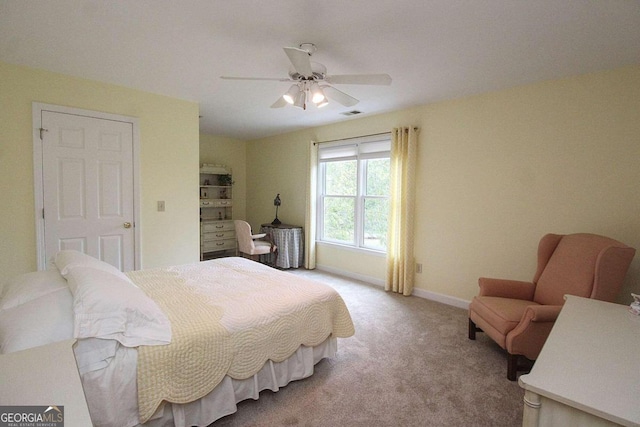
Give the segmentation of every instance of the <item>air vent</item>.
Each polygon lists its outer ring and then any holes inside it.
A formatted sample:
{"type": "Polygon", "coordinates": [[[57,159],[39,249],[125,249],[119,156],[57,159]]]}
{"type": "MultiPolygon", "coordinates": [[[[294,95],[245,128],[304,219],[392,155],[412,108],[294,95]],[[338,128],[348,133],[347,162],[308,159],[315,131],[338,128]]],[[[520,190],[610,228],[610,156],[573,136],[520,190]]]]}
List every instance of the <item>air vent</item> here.
{"type": "Polygon", "coordinates": [[[359,114],[363,113],[362,112],[357,110],[353,110],[351,111],[340,113],[341,114],[347,116],[351,116],[359,114]]]}

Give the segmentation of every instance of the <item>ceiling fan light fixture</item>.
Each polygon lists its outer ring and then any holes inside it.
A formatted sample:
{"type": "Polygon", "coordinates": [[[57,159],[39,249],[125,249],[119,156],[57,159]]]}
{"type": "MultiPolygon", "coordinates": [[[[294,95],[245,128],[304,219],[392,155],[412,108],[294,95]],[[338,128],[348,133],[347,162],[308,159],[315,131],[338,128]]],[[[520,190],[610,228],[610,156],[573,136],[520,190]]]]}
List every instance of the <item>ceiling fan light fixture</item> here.
{"type": "Polygon", "coordinates": [[[302,108],[300,109],[306,110],[306,92],[302,90],[299,90],[298,93],[295,98],[293,105],[295,107],[302,108]]]}
{"type": "Polygon", "coordinates": [[[390,85],[392,80],[388,74],[357,74],[327,75],[327,68],[322,64],[311,61],[311,56],[316,50],[316,46],[311,43],[303,43],[296,47],[284,47],[284,52],[291,62],[287,78],[245,77],[238,77],[220,76],[224,79],[235,80],[264,80],[284,82],[290,82],[291,86],[277,101],[272,104],[270,108],[281,108],[289,104],[306,110],[307,103],[312,104],[320,109],[330,102],[349,107],[356,105],[360,101],[333,86],[337,84],[366,85],[390,85]]]}
{"type": "Polygon", "coordinates": [[[289,89],[283,96],[283,98],[286,102],[290,104],[294,104],[296,100],[296,98],[301,92],[300,88],[296,85],[294,83],[289,89]]]}
{"type": "Polygon", "coordinates": [[[312,83],[310,89],[311,94],[312,98],[312,101],[314,104],[318,104],[325,100],[326,100],[326,98],[322,89],[318,84],[319,83],[312,83]]]}

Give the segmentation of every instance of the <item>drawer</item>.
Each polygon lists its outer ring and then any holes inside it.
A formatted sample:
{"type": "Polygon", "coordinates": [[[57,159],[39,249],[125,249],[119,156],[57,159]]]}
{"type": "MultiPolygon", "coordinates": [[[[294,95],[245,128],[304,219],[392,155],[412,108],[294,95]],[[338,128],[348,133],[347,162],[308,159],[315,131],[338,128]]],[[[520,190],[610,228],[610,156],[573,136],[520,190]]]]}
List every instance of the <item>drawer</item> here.
{"type": "Polygon", "coordinates": [[[208,252],[225,250],[234,249],[236,248],[236,239],[224,239],[226,240],[203,241],[201,244],[202,252],[208,252]]]}
{"type": "Polygon", "coordinates": [[[210,222],[201,222],[201,231],[204,233],[210,232],[229,231],[233,231],[235,230],[233,221],[214,221],[210,222]]]}
{"type": "Polygon", "coordinates": [[[232,205],[232,200],[230,199],[200,199],[200,207],[231,207],[232,205]]]}
{"type": "Polygon", "coordinates": [[[202,240],[205,241],[220,240],[231,239],[235,239],[235,231],[229,230],[224,231],[208,232],[203,232],[202,235],[202,240]]]}

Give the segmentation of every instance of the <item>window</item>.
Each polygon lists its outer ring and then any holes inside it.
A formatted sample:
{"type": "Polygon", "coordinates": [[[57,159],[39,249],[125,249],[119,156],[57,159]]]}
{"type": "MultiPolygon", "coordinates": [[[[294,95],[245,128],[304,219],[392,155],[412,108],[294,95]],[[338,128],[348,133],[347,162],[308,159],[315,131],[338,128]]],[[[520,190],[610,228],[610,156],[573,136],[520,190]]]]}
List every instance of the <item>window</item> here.
{"type": "Polygon", "coordinates": [[[320,241],[340,244],[377,251],[386,251],[389,208],[390,178],[390,134],[359,138],[321,145],[318,151],[318,235],[320,241]]]}

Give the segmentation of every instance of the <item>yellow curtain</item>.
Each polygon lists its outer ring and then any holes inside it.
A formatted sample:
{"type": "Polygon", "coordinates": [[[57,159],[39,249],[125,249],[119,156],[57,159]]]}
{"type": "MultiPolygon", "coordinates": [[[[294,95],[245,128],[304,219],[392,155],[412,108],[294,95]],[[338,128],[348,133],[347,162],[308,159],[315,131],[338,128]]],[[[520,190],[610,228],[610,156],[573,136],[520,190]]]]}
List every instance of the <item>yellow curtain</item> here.
{"type": "Polygon", "coordinates": [[[417,128],[394,128],[392,134],[391,159],[391,201],[387,249],[387,274],[385,290],[400,293],[406,296],[412,295],[414,283],[414,272],[415,266],[413,250],[414,243],[415,177],[417,150],[417,128]]]}
{"type": "Polygon", "coordinates": [[[305,231],[305,259],[304,266],[308,269],[316,269],[316,203],[317,181],[317,161],[318,151],[317,144],[311,140],[309,147],[308,166],[309,170],[306,193],[305,231]]]}

